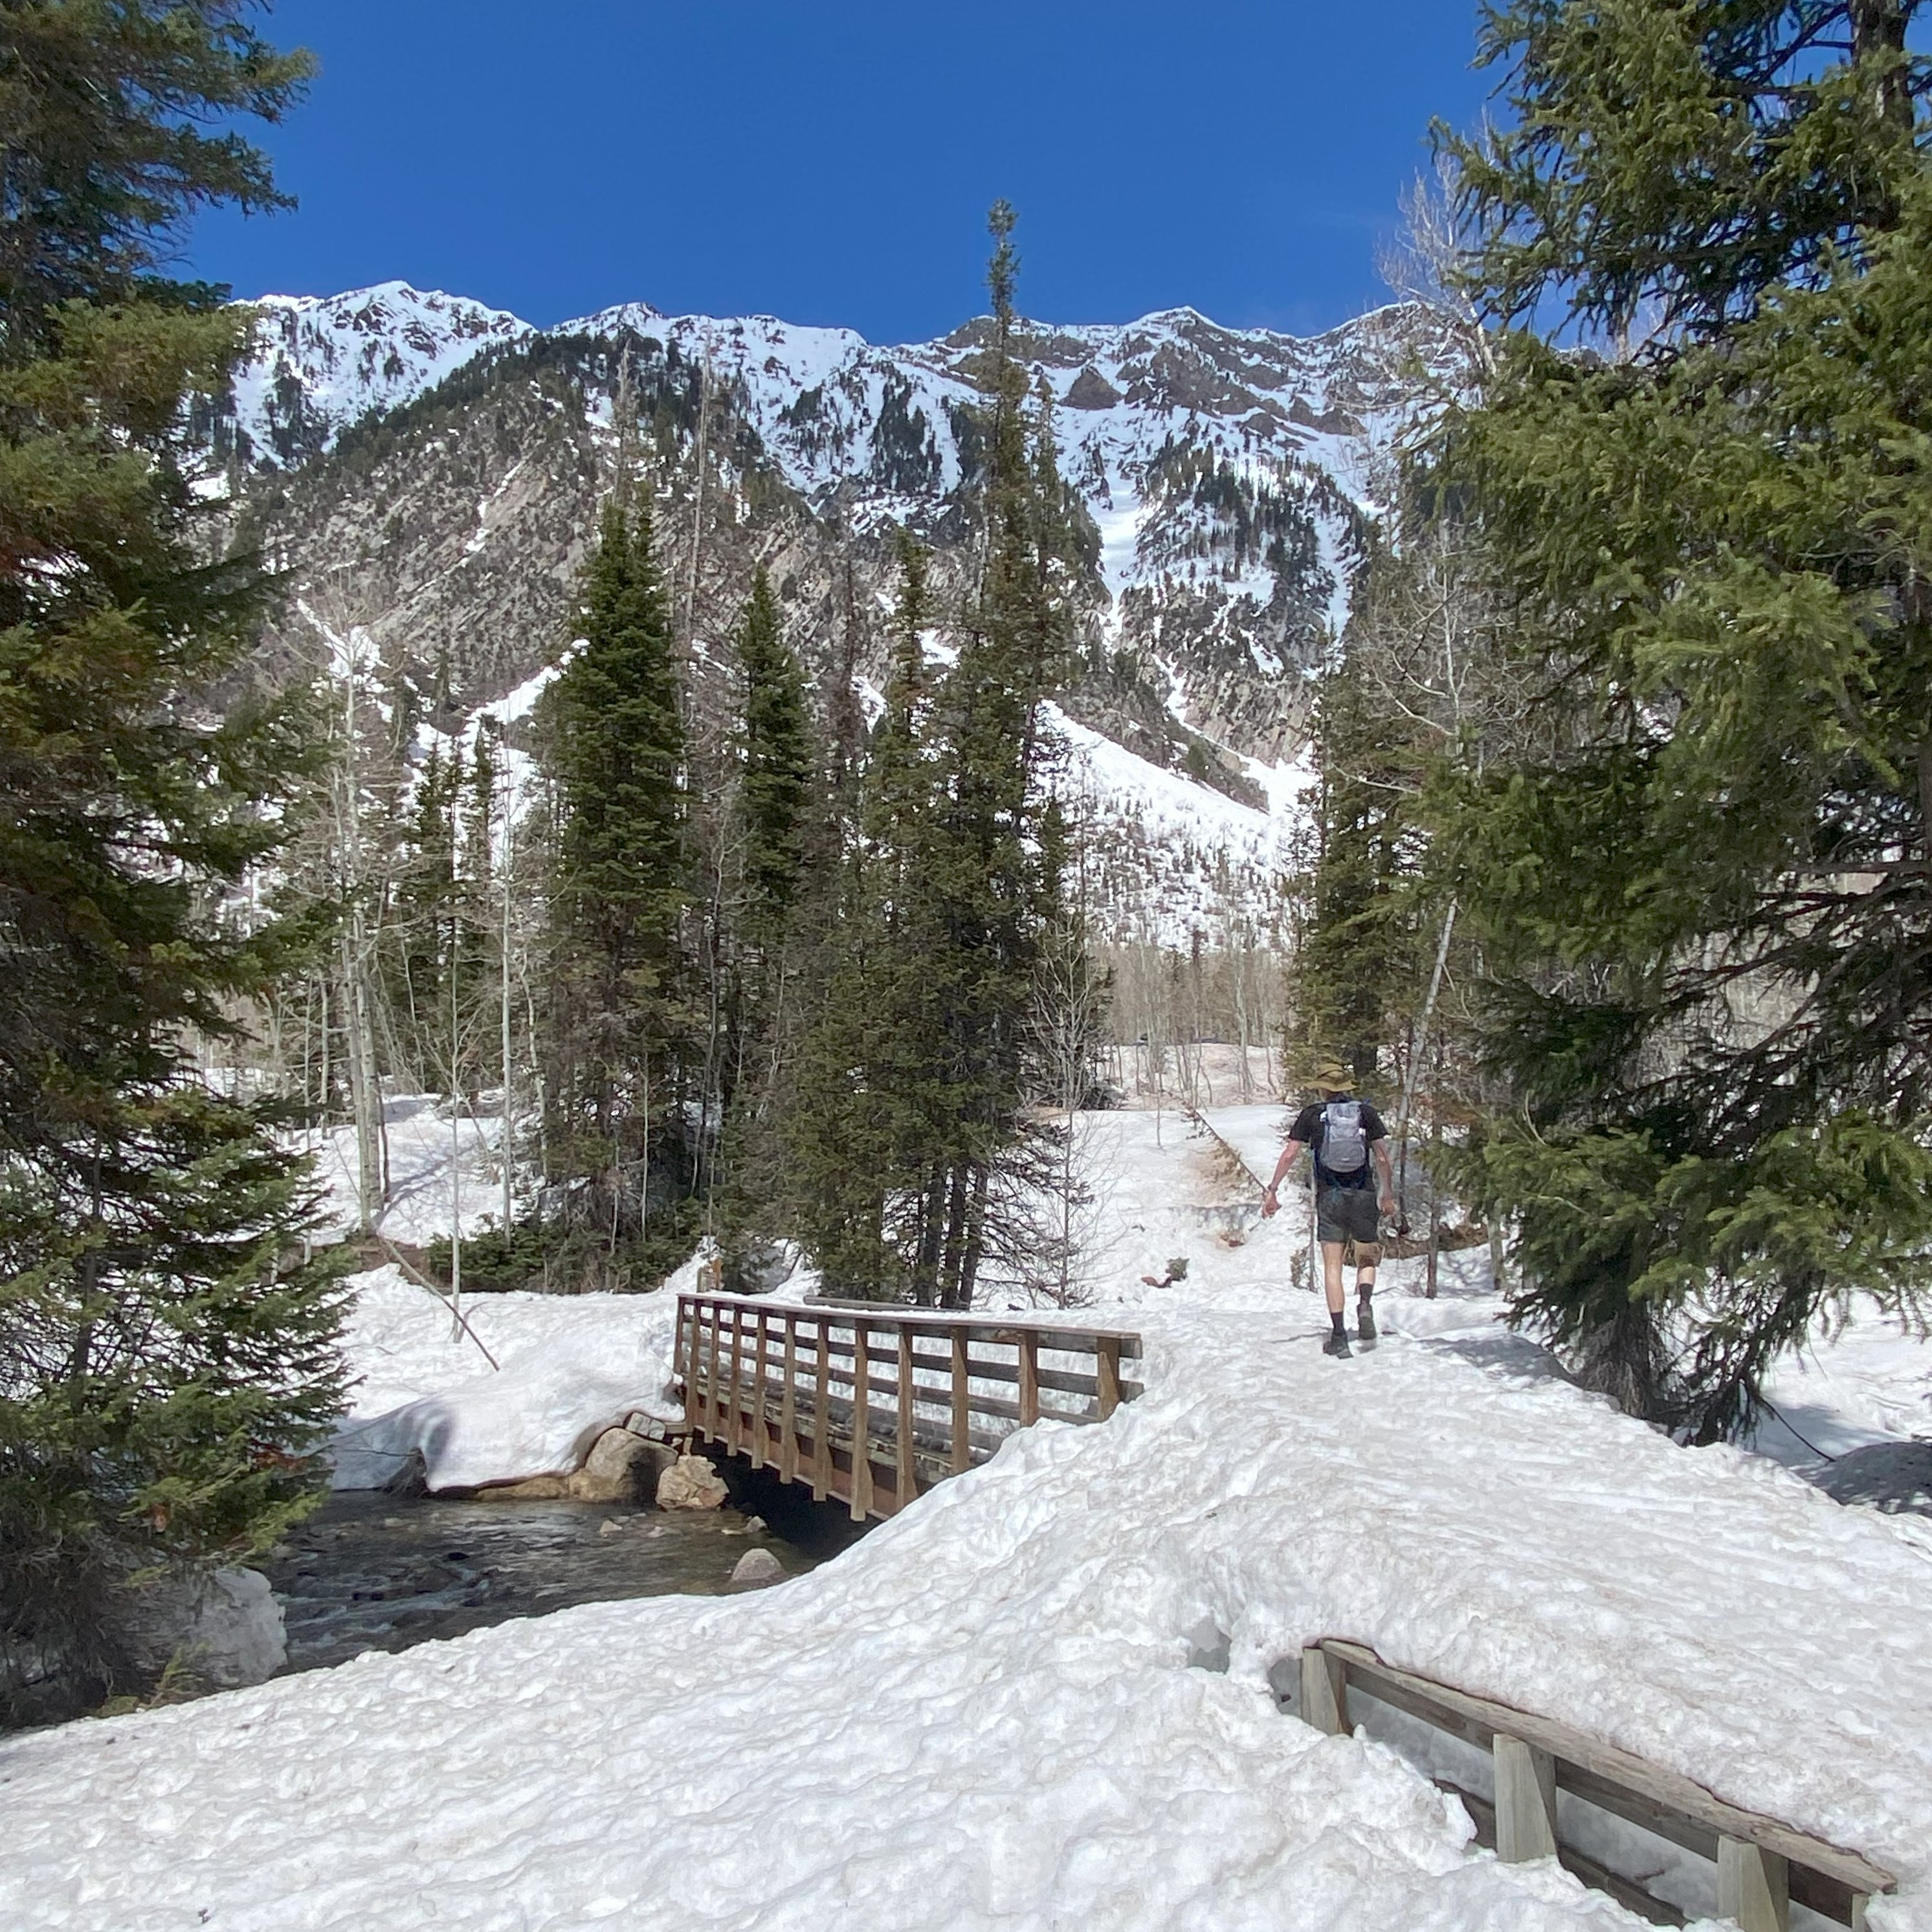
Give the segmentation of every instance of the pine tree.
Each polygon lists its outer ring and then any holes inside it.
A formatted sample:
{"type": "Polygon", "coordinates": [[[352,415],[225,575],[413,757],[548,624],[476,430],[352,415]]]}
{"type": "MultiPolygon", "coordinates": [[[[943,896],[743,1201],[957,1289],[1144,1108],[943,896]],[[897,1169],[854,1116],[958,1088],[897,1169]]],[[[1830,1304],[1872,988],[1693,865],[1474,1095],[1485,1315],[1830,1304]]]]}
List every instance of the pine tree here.
{"type": "Polygon", "coordinates": [[[696,1022],[682,928],[694,892],[687,838],[679,665],[647,509],[612,500],[603,512],[598,542],[584,569],[580,648],[547,694],[547,763],[560,799],[552,913],[557,941],[548,1093],[554,1117],[549,1137],[571,1227],[608,1232],[608,1256],[645,1232],[655,1194],[674,1204],[687,1194],[697,1154],[684,1102],[690,1096],[696,1022]]]}
{"type": "Polygon", "coordinates": [[[1905,46],[1913,4],[1516,0],[1485,16],[1484,56],[1507,70],[1510,117],[1480,142],[1453,142],[1474,239],[1468,286],[1495,321],[1567,321],[1583,353],[1522,327],[1500,336],[1481,407],[1451,414],[1437,456],[1441,479],[1471,501],[1526,666],[1541,682],[1531,740],[1460,785],[1442,824],[1496,982],[1486,1043],[1520,1102],[1483,1149],[1479,1184],[1489,1204],[1516,1216],[1526,1283],[1516,1311],[1576,1347],[1596,1378],[1630,1405],[1709,1440],[1748,1424],[1766,1367],[1843,1295],[1868,1288],[1894,1307],[1923,1303],[1932,1226],[1932,557],[1925,554],[1924,368],[1932,352],[1932,190],[1923,156],[1928,65],[1905,46]]]}
{"type": "Polygon", "coordinates": [[[932,1196],[938,1166],[932,1126],[932,1016],[920,938],[908,914],[932,812],[935,782],[926,746],[929,692],[922,639],[930,616],[924,552],[900,532],[902,578],[892,674],[860,779],[859,824],[846,850],[826,987],[802,1042],[794,1094],[783,1120],[791,1223],[829,1286],[844,1294],[933,1302],[937,1294],[936,1243],[942,1222],[932,1196]],[[895,1227],[895,1204],[913,1216],[909,1229],[895,1227]]]}
{"type": "Polygon", "coordinates": [[[750,945],[766,960],[780,948],[799,893],[806,854],[806,815],[813,776],[814,757],[802,670],[782,635],[768,575],[759,567],[739,631],[738,652],[745,688],[741,812],[746,840],[745,934],[750,945]]]}
{"type": "Polygon", "coordinates": [[[862,786],[862,836],[852,867],[838,968],[807,1053],[793,1132],[802,1190],[800,1226],[825,1274],[849,1291],[968,1306],[988,1257],[1012,1263],[1024,1244],[1013,1215],[1043,1133],[1026,1118],[1039,1036],[1034,1013],[1049,938],[1061,919],[1063,842],[1050,834],[1051,746],[1041,708],[1070,662],[1072,529],[1054,463],[1050,423],[1029,419],[1024,373],[1014,352],[1012,212],[1002,202],[992,214],[994,344],[985,372],[984,577],[961,625],[958,654],[940,678],[928,679],[922,640],[928,622],[923,559],[907,544],[894,674],[862,786]]]}
{"type": "Polygon", "coordinates": [[[304,59],[277,55],[240,24],[233,4],[65,5],[27,0],[0,16],[0,118],[8,130],[0,279],[0,1702],[20,1714],[33,1708],[13,1676],[38,1653],[105,1687],[128,1681],[114,1606],[136,1570],[229,1561],[274,1539],[314,1492],[314,1450],[338,1400],[339,1300],[327,1265],[303,1258],[314,1208],[304,1162],[279,1149],[266,1112],[200,1078],[190,1040],[226,1038],[274,962],[276,936],[217,916],[222,897],[281,844],[304,754],[299,710],[242,698],[220,716],[213,692],[233,686],[265,586],[250,559],[212,557],[200,535],[182,426],[190,399],[215,395],[248,343],[251,320],[213,290],[169,283],[156,272],[197,205],[275,206],[266,161],[238,136],[202,137],[194,123],[248,112],[275,118],[300,88],[304,59]]]}
{"type": "Polygon", "coordinates": [[[712,1195],[723,1190],[728,1268],[736,1268],[742,1249],[782,1231],[770,1204],[782,1190],[784,1152],[778,1124],[791,1103],[798,1045],[805,1029],[822,957],[824,898],[812,874],[837,854],[814,822],[817,752],[802,668],[784,637],[767,574],[758,568],[738,630],[737,649],[742,692],[730,808],[722,833],[736,860],[727,932],[714,966],[722,1037],[709,1076],[717,1115],[724,1121],[712,1195]]]}

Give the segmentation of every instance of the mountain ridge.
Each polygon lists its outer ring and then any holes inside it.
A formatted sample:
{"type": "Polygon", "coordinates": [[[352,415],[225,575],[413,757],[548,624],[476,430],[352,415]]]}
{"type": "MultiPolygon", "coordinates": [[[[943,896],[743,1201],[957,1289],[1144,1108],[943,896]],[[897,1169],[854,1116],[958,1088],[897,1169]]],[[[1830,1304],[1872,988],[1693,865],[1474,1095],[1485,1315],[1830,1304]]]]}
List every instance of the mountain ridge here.
{"type": "MultiPolygon", "coordinates": [[[[928,544],[941,604],[961,608],[972,581],[982,368],[991,325],[980,316],[928,343],[873,346],[855,331],[759,317],[673,316],[635,302],[541,329],[478,302],[396,282],[328,297],[266,298],[260,344],[213,426],[243,532],[270,551],[337,633],[363,628],[376,656],[440,705],[466,712],[520,685],[566,646],[577,574],[598,504],[617,479],[617,394],[627,384],[640,416],[637,451],[696,679],[725,676],[730,630],[755,567],[771,571],[794,643],[825,692],[838,676],[883,679],[896,526],[928,544]]],[[[1158,772],[1265,812],[1295,793],[1316,669],[1340,628],[1375,506],[1376,470],[1448,351],[1427,311],[1394,304],[1312,338],[1225,328],[1187,305],[1118,325],[1022,324],[1016,341],[1086,529],[1078,598],[1084,670],[1060,697],[1066,716],[1158,772]]],[[[1172,808],[1172,788],[1127,782],[1108,757],[1122,870],[1119,923],[1173,932],[1161,881],[1226,877],[1229,918],[1269,917],[1280,854],[1203,798],[1198,842],[1172,808]],[[1152,850],[1129,799],[1156,794],[1170,802],[1152,850]]],[[[271,655],[305,662],[315,645],[293,616],[270,641],[271,655]]]]}

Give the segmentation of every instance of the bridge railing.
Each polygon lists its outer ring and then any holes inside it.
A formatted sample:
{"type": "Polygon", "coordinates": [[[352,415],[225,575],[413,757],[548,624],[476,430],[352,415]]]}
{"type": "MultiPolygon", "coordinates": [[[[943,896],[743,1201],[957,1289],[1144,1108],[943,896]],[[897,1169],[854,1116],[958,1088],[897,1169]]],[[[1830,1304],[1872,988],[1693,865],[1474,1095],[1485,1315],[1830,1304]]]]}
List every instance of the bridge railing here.
{"type": "Polygon", "coordinates": [[[692,1433],[748,1456],[754,1467],[772,1467],[784,1480],[810,1484],[814,1498],[846,1502],[855,1520],[892,1515],[932,1484],[986,1460],[1012,1430],[1044,1419],[1079,1424],[1102,1421],[1142,1390],[1128,1374],[1141,1355],[1140,1337],[1126,1332],[906,1310],[780,1303],[718,1294],[680,1296],[674,1364],[692,1433]]]}
{"type": "Polygon", "coordinates": [[[1869,1900],[1894,1888],[1894,1876],[1864,1857],[1724,1801],[1694,1781],[1578,1730],[1392,1666],[1360,1644],[1330,1638],[1300,1652],[1298,1684],[1288,1686],[1298,1715],[1318,1730],[1346,1736],[1360,1722],[1375,1736],[1384,1733],[1369,1706],[1380,1706],[1474,1750],[1479,1790],[1439,1776],[1436,1781],[1462,1800],[1477,1826],[1479,1843],[1493,1846],[1505,1863],[1554,1856],[1576,1876],[1654,1922],[1682,1924],[1684,1914],[1580,1850],[1572,1840],[1573,1810],[1558,1805],[1563,1795],[1645,1831],[1714,1864],[1718,1916],[1734,1920],[1743,1932],[1790,1932],[1794,1904],[1856,1932],[1863,1932],[1869,1900]]]}

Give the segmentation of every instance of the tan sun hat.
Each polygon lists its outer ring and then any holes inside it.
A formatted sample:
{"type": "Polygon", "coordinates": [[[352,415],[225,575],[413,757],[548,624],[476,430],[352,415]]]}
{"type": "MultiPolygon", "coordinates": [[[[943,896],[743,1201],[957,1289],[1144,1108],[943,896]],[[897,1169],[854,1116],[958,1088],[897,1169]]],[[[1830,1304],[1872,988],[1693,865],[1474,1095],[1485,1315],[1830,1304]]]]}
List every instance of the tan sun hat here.
{"type": "Polygon", "coordinates": [[[1353,1075],[1336,1062],[1331,1061],[1324,1064],[1317,1070],[1314,1080],[1315,1085],[1322,1090],[1346,1091],[1354,1084],[1353,1075]]]}

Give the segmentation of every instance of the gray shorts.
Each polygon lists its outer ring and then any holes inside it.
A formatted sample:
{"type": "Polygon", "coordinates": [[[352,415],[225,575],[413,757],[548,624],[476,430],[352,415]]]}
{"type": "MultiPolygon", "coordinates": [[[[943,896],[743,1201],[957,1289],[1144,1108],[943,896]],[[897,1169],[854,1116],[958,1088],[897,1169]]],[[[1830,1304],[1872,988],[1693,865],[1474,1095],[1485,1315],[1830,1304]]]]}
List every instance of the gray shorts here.
{"type": "Polygon", "coordinates": [[[1352,1242],[1360,1246],[1378,1246],[1380,1240],[1380,1213],[1378,1197],[1373,1188],[1329,1188],[1318,1191],[1316,1205],[1317,1237],[1322,1243],[1352,1242]]]}

